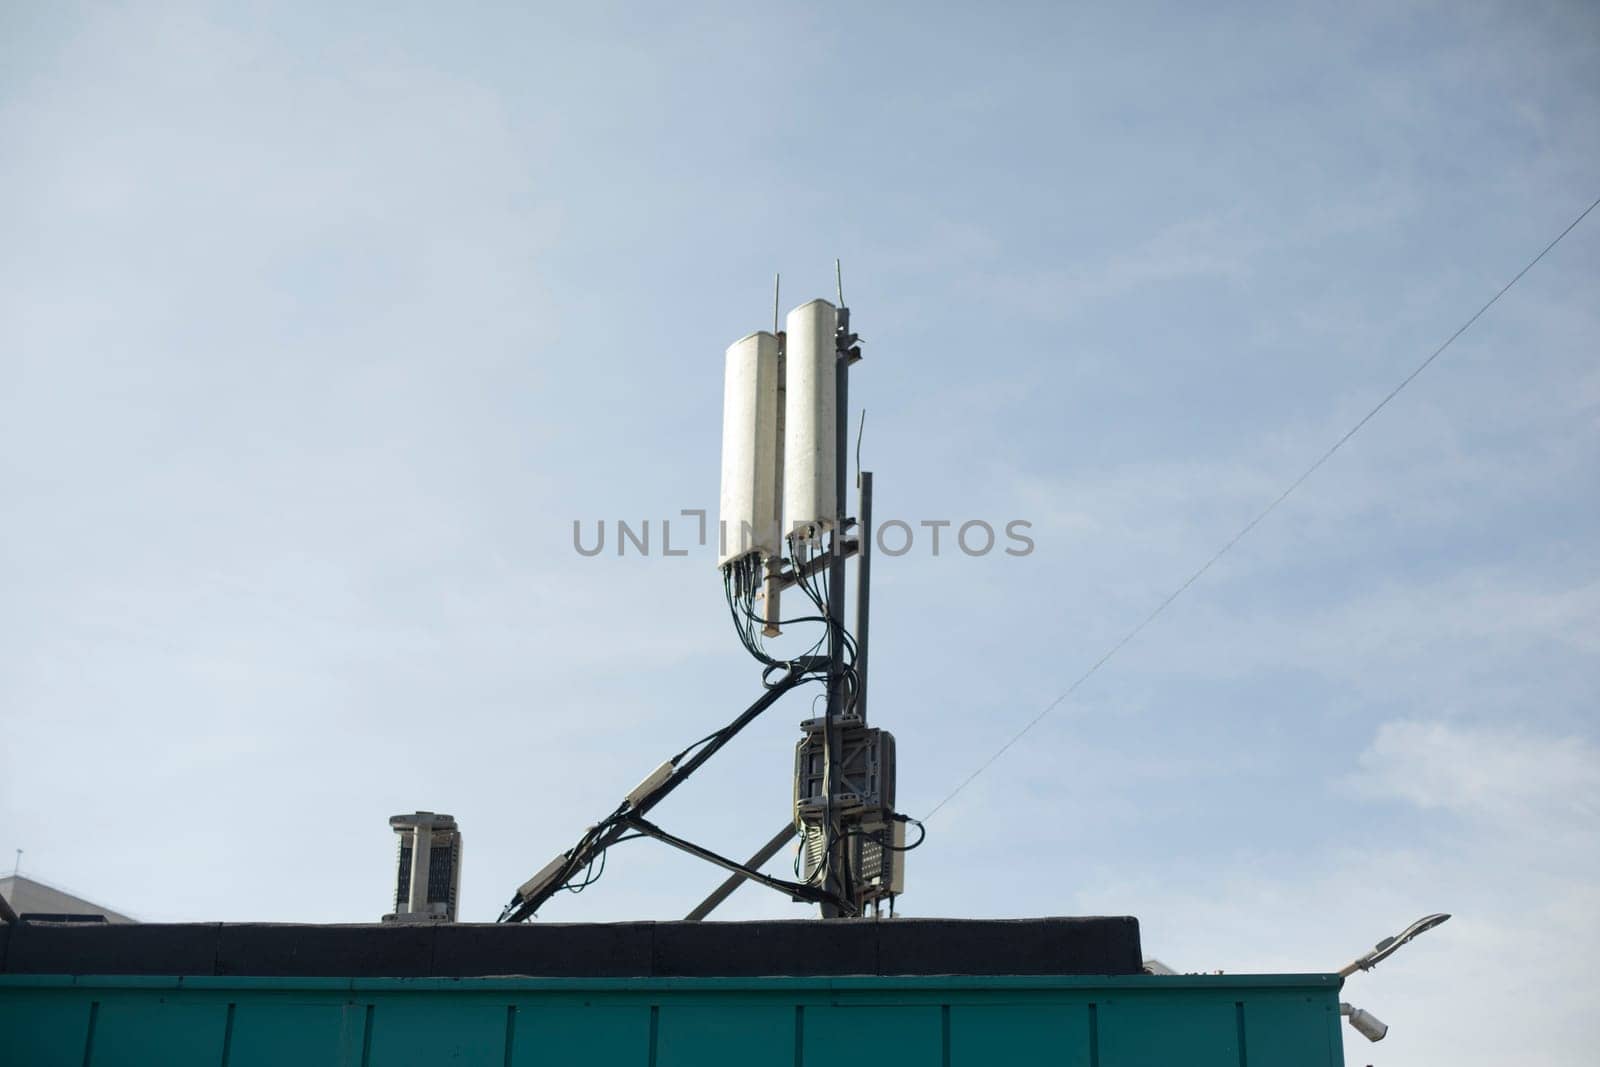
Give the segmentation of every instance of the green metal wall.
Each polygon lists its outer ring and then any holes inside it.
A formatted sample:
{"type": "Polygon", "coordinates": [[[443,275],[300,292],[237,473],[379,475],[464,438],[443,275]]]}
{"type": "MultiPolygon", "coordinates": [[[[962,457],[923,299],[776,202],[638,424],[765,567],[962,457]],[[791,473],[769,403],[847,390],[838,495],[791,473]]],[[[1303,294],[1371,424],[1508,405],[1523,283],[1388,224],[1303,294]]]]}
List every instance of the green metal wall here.
{"type": "Polygon", "coordinates": [[[0,975],[0,1063],[8,1067],[351,1067],[556,1065],[586,1067],[800,1067],[823,1064],[880,1067],[1154,1067],[1341,1067],[1337,976],[1303,975],[974,978],[970,977],[695,979],[382,979],[95,977],[0,975]]]}

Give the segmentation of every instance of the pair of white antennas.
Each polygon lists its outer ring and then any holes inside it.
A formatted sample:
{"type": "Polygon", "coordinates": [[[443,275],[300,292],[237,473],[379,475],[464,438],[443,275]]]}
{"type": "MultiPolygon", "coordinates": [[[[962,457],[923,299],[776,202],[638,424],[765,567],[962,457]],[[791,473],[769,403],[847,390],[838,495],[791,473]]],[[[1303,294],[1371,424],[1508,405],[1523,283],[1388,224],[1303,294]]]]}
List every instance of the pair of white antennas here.
{"type": "Polygon", "coordinates": [[[756,331],[731,344],[726,351],[718,566],[726,569],[752,557],[759,563],[782,558],[784,534],[805,542],[817,541],[825,531],[837,531],[840,519],[838,382],[842,374],[840,365],[860,358],[855,335],[849,332],[848,309],[817,298],[789,311],[782,332],[756,331]]]}

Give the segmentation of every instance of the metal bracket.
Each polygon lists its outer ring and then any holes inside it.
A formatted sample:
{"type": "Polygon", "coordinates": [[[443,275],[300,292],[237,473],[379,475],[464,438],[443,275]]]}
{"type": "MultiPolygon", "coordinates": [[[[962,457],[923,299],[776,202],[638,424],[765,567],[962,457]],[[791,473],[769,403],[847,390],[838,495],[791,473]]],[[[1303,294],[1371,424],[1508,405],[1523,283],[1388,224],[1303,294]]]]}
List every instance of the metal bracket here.
{"type": "Polygon", "coordinates": [[[741,878],[750,880],[800,899],[816,903],[828,903],[839,905],[843,903],[831,894],[812,886],[770,877],[754,869],[671,834],[642,818],[630,817],[625,820],[628,825],[637,831],[703,860],[732,871],[741,878]]]}
{"type": "MultiPolygon", "coordinates": [[[[733,873],[686,916],[686,921],[701,921],[748,880],[743,871],[733,873]]],[[[746,862],[745,867],[757,870],[775,856],[787,842],[795,837],[797,829],[791,824],[787,824],[746,862]]]]}

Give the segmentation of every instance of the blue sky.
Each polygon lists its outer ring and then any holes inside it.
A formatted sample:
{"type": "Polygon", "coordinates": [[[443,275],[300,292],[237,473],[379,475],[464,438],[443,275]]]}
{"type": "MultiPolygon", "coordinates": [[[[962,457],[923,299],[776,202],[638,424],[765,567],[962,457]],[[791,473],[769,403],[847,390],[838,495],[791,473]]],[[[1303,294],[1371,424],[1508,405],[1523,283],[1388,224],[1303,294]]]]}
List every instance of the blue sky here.
{"type": "MultiPolygon", "coordinates": [[[[0,855],[22,847],[24,870],[146,919],[370,920],[385,910],[393,852],[386,817],[420,807],[453,812],[466,828],[465,910],[489,919],[511,891],[658,762],[750,701],[759,678],[730,631],[710,551],[679,559],[575,556],[571,521],[655,519],[716,505],[722,348],[770,321],[772,273],[784,272],[785,308],[831,291],[836,255],[867,355],[851,381],[883,519],[1030,520],[1038,550],[1024,559],[915,551],[875,567],[872,711],[899,738],[901,808],[927,811],[1208,557],[1600,193],[1600,15],[1587,3],[1085,9],[1019,4],[1002,13],[925,5],[644,7],[55,5],[10,8],[0,39],[0,312],[6,405],[0,425],[0,855]],[[282,877],[259,876],[285,820],[301,828],[282,877]]],[[[1350,1063],[1582,1063],[1599,1041],[1589,963],[1600,951],[1600,365],[1600,223],[1592,216],[1356,439],[1149,629],[930,822],[902,907],[915,915],[1138,914],[1148,950],[1180,969],[1329,970],[1418,914],[1458,916],[1348,991],[1395,1028],[1379,1049],[1351,1046],[1350,1063]]],[[[733,853],[751,850],[787,818],[790,747],[809,705],[791,697],[658,812],[663,824],[733,853]]],[[[552,921],[679,917],[718,879],[693,861],[634,843],[593,889],[549,906],[552,921]]],[[[784,900],[745,888],[725,908],[729,917],[802,915],[784,900]]]]}

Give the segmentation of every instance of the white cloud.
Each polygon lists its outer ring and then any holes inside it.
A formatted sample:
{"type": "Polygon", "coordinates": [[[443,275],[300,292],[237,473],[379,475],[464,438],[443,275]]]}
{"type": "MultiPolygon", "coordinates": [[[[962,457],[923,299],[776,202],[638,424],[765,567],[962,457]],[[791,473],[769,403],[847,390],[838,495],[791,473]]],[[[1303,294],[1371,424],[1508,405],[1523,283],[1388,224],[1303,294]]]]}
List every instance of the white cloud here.
{"type": "Polygon", "coordinates": [[[1356,785],[1369,795],[1401,799],[1425,809],[1441,809],[1469,817],[1519,827],[1529,822],[1570,824],[1595,834],[1600,813],[1600,747],[1581,737],[1546,737],[1516,729],[1465,726],[1447,722],[1392,721],[1382,725],[1370,747],[1361,756],[1356,785]]]}
{"type": "Polygon", "coordinates": [[[978,291],[995,304],[1051,323],[1066,320],[1083,311],[1131,294],[1149,294],[1155,286],[1176,281],[1238,284],[1249,278],[1251,261],[1261,252],[1262,242],[1250,228],[1226,225],[1216,218],[1195,218],[1166,226],[1144,239],[1075,266],[1024,273],[1004,269],[977,274],[973,279],[978,291]]]}
{"type": "Polygon", "coordinates": [[[1333,970],[1421,914],[1443,910],[1454,916],[1375,969],[1349,978],[1343,997],[1383,1018],[1393,1029],[1379,1050],[1345,1028],[1346,1063],[1414,1067],[1444,1062],[1467,1067],[1530,1063],[1559,1067],[1587,1065],[1600,1041],[1600,1017],[1593,1012],[1593,961],[1600,956],[1600,828],[1593,815],[1600,778],[1600,748],[1581,739],[1436,721],[1401,720],[1381,724],[1353,774],[1362,787],[1349,806],[1329,813],[1330,845],[1310,862],[1291,857],[1288,844],[1257,842],[1221,848],[1210,868],[1163,879],[1099,877],[1073,899],[1079,910],[1131,912],[1142,919],[1146,951],[1180,970],[1275,971],[1333,970]],[[1397,803],[1421,819],[1407,847],[1370,832],[1378,802],[1397,803]]]}

